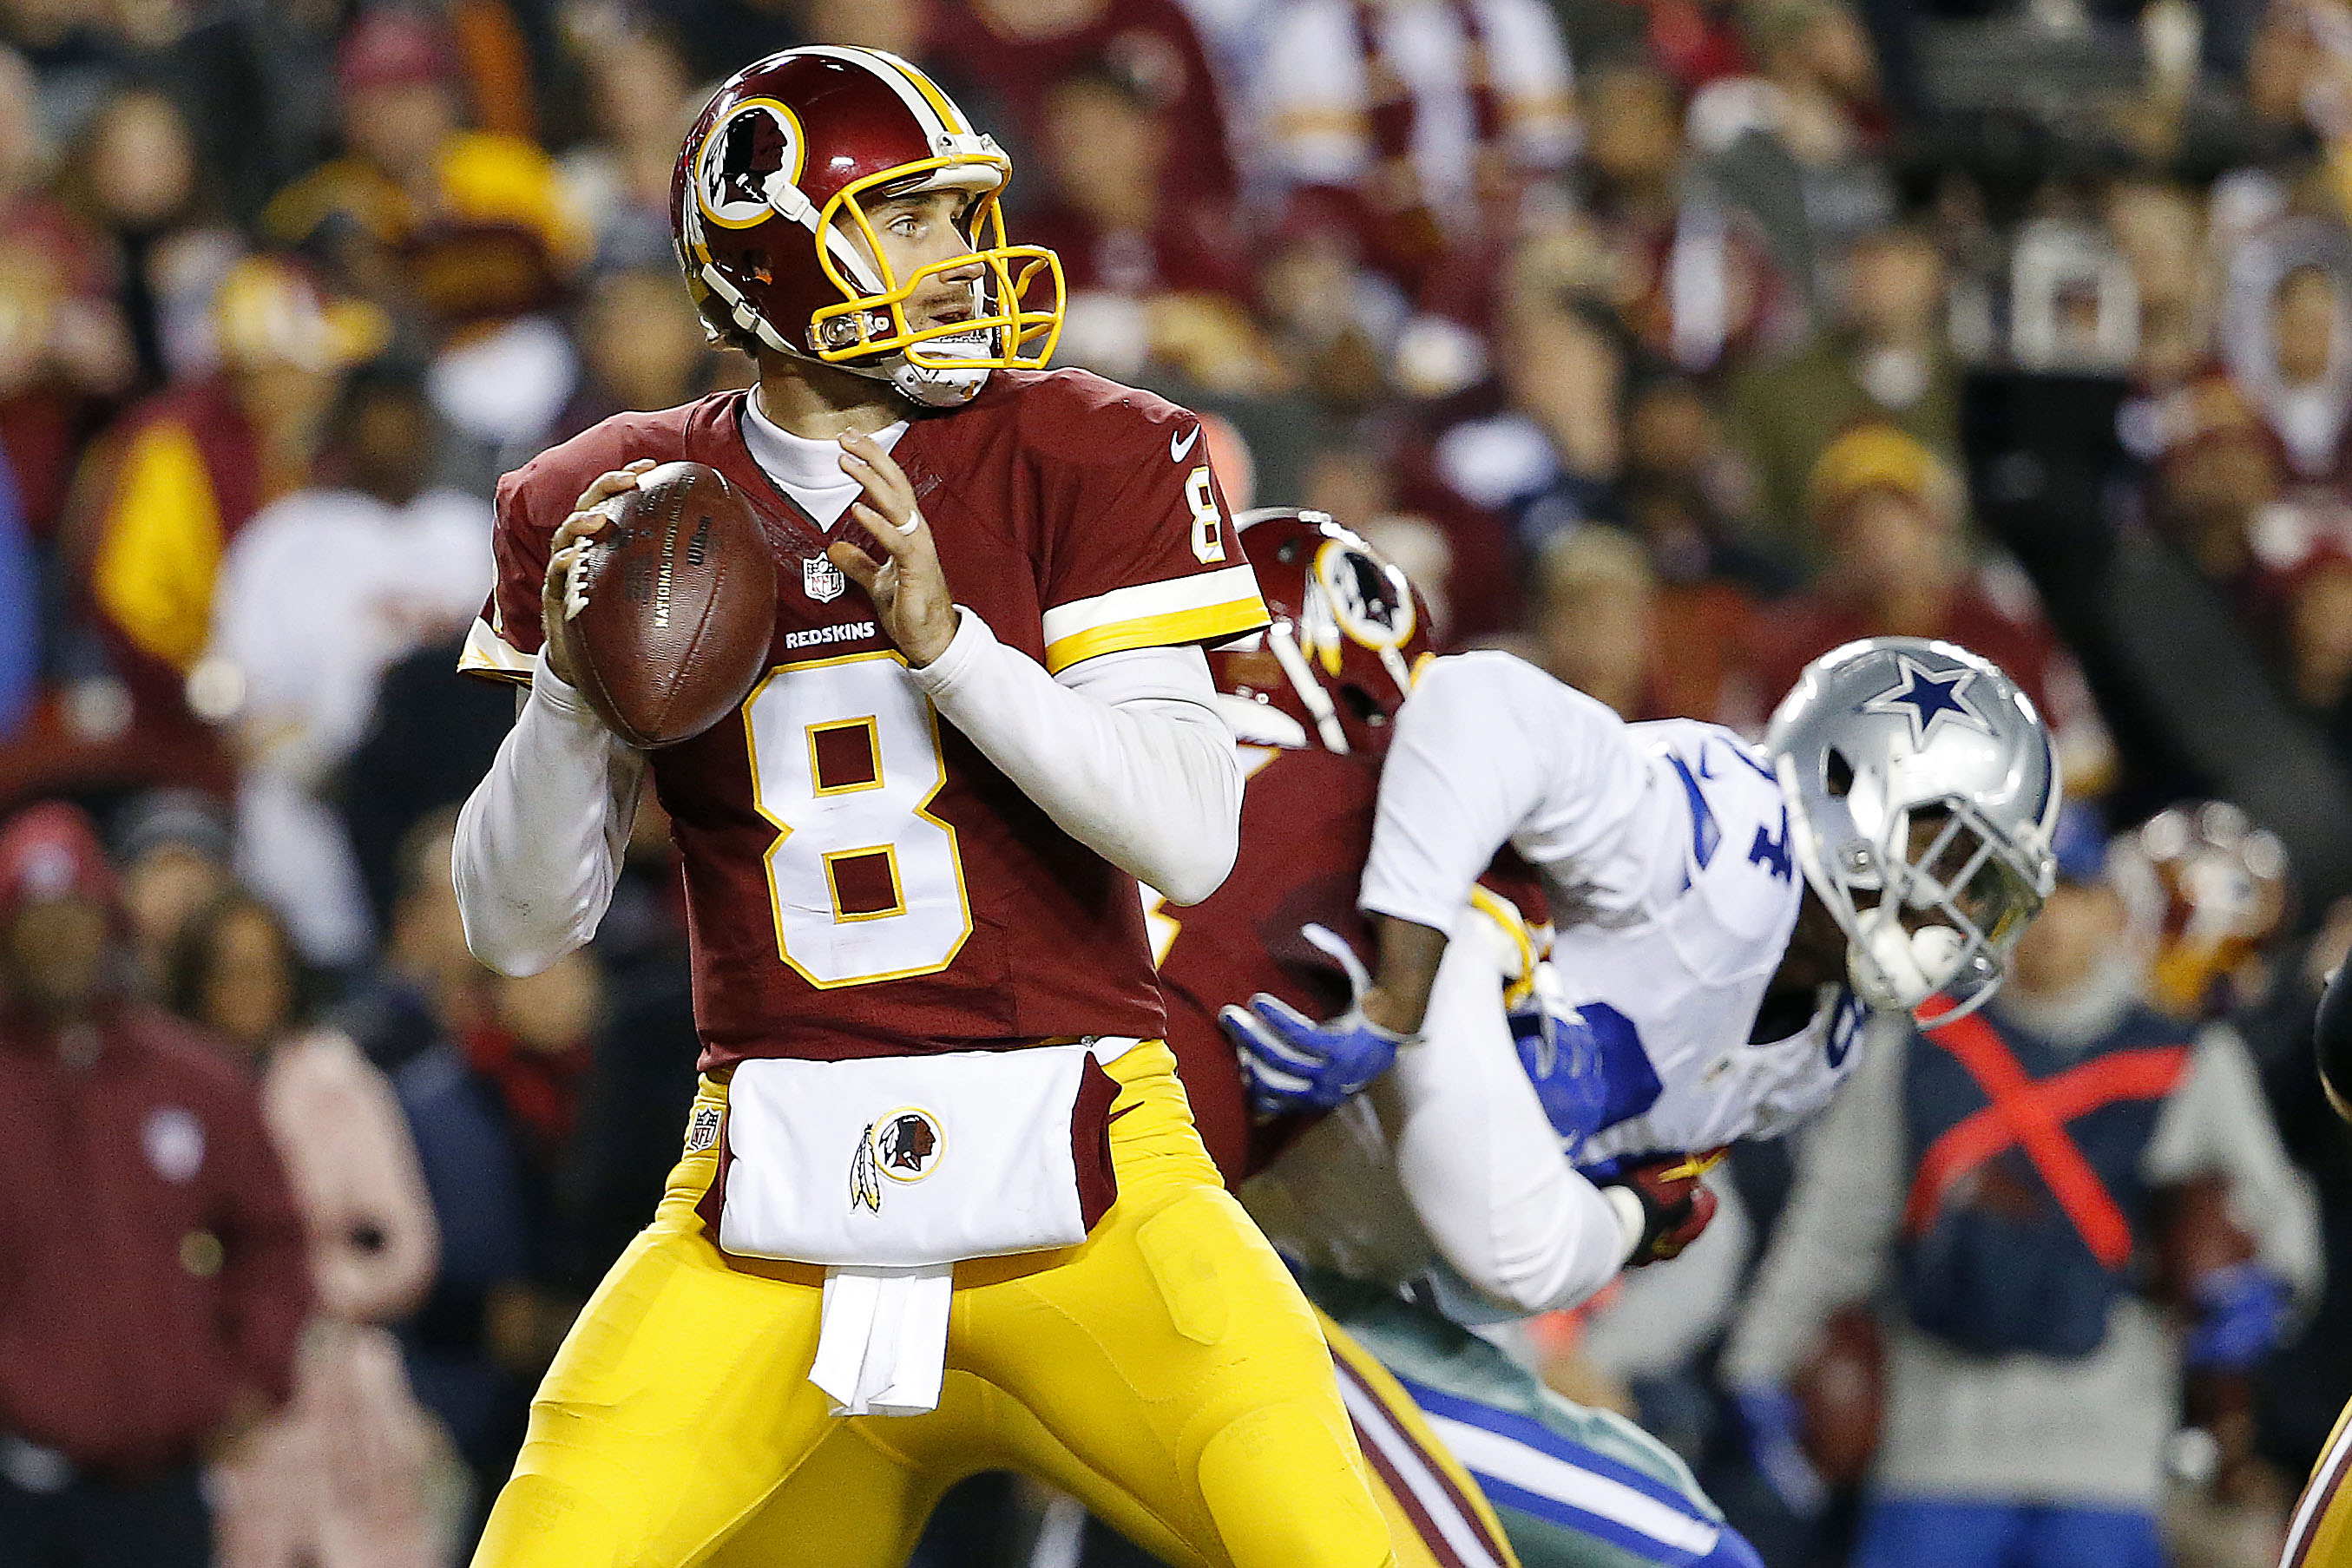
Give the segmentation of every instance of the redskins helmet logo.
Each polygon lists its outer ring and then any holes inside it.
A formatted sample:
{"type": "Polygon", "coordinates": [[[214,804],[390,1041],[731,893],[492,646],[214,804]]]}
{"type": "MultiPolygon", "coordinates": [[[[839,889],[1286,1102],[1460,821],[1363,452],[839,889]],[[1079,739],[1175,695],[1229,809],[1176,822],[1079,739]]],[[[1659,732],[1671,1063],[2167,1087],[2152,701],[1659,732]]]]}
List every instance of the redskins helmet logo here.
{"type": "Polygon", "coordinates": [[[726,228],[747,228],[778,214],[799,222],[812,222],[815,210],[797,183],[803,171],[806,145],[792,110],[773,99],[753,99],[738,105],[712,128],[698,152],[694,182],[698,204],[705,220],[726,228]]]}
{"type": "Polygon", "coordinates": [[[1337,628],[1348,638],[1377,653],[1400,649],[1412,635],[1417,622],[1412,599],[1400,571],[1377,560],[1366,550],[1332,538],[1319,548],[1315,563],[1315,579],[1321,588],[1337,628]]]}

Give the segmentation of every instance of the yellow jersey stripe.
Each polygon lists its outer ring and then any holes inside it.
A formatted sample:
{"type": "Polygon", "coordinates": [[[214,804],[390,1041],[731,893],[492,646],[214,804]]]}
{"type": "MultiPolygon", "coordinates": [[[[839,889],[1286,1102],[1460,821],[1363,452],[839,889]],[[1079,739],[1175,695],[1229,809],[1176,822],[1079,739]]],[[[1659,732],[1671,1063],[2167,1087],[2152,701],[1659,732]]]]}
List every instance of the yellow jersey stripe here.
{"type": "Polygon", "coordinates": [[[1212,571],[1199,572],[1155,582],[1129,585],[1089,598],[1046,607],[1042,617],[1043,638],[1049,646],[1096,628],[1258,598],[1255,576],[1245,563],[1212,571]]]}
{"type": "Polygon", "coordinates": [[[1049,673],[1055,674],[1076,664],[1102,654],[1141,648],[1222,640],[1267,624],[1267,615],[1254,590],[1248,598],[1088,628],[1047,643],[1045,663],[1049,673]]]}

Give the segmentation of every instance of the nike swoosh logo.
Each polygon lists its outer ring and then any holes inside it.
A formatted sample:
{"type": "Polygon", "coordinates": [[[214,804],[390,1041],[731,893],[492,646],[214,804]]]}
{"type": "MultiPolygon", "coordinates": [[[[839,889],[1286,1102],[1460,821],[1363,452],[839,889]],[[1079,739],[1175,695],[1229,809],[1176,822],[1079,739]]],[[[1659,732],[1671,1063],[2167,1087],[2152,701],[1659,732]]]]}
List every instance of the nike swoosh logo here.
{"type": "Polygon", "coordinates": [[[1170,447],[1171,461],[1182,463],[1201,435],[1201,427],[1196,425],[1180,439],[1171,433],[1170,447]]]}

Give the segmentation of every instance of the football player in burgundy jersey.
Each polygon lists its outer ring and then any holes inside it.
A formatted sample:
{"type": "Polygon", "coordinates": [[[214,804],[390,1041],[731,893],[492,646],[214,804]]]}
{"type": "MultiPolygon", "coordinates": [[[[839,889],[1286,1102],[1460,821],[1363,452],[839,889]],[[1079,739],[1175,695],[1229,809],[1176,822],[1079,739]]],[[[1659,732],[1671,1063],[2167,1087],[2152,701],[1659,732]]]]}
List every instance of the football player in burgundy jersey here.
{"type": "MultiPolygon", "coordinates": [[[[1394,1291],[1391,1264],[1435,1253],[1473,1284],[1448,1300],[1519,1298],[1559,1226],[1566,1161],[1527,1075],[1507,1045],[1490,1082],[1466,1042],[1443,1042],[1457,1100],[1488,1102],[1471,1127],[1442,1114],[1419,1123],[1381,1087],[1335,1110],[1349,1145],[1396,1145],[1397,1167],[1418,1161],[1421,1176],[1381,1186],[1314,1140],[1291,1149],[1321,1113],[1253,1107],[1247,1074],[1219,1015],[1255,992],[1319,1017],[1346,1008],[1377,945],[1358,904],[1390,728],[1430,647],[1425,610],[1400,570],[1324,514],[1266,508],[1237,520],[1273,621],[1266,632],[1209,655],[1248,776],[1236,868],[1219,890],[1192,908],[1147,907],[1169,1012],[1168,1030],[1206,1145],[1233,1185],[1273,1170],[1246,1191],[1274,1237],[1317,1264],[1305,1273],[1381,1498],[1436,1561],[1475,1562],[1502,1537],[1528,1568],[1575,1568],[1592,1563],[1753,1568],[1755,1556],[1669,1449],[1619,1416],[1570,1405],[1442,1312],[1424,1288],[1410,1301],[1394,1291]],[[1425,1145],[1476,1135],[1496,1168],[1517,1171],[1483,1191],[1462,1183],[1425,1145]]],[[[1544,1025],[1545,896],[1533,870],[1507,851],[1479,881],[1464,934],[1496,952],[1487,1007],[1530,1041],[1544,1025]]],[[[1653,1163],[1639,1260],[1670,1255],[1704,1227],[1714,1199],[1669,1161],[1653,1163]]]]}
{"type": "Polygon", "coordinates": [[[1265,613],[1188,412],[1078,371],[1043,372],[1062,313],[1057,262],[1005,239],[997,206],[1010,164],[919,70],[878,51],[812,47],[767,57],[723,84],[686,139],[673,184],[674,234],[686,281],[713,334],[757,360],[757,389],[609,420],[509,475],[498,493],[498,583],[464,667],[529,683],[515,729],[462,814],[453,868],[472,948],[499,970],[530,973],[593,935],[645,779],[668,811],[687,886],[703,1084],[664,1204],[586,1308],[539,1392],[526,1444],[476,1562],[581,1566],[719,1561],[771,1499],[792,1517],[761,1519],[762,1561],[883,1562],[902,1554],[951,1462],[908,1468],[947,1422],[963,1448],[1051,1432],[1017,1455],[1110,1516],[1150,1520],[1171,1555],[1207,1564],[1381,1564],[1389,1541],[1311,1314],[1201,1149],[1168,1047],[1135,879],[1191,900],[1213,891],[1233,862],[1241,779],[1200,647],[1262,625],[1265,613]],[[760,513],[781,569],[769,671],[732,721],[651,755],[630,751],[592,717],[569,683],[573,568],[645,467],[677,458],[718,468],[760,513]],[[824,1486],[786,1485],[822,1446],[824,1486]]]}

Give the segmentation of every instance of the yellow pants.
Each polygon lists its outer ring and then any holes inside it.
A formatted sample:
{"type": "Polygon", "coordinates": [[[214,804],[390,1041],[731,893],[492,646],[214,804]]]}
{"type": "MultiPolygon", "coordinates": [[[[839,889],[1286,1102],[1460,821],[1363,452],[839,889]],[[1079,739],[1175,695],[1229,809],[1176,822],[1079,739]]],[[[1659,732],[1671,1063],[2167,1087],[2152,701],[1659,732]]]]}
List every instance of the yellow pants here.
{"type": "MultiPolygon", "coordinates": [[[[822,1271],[791,1263],[729,1266],[695,1210],[717,1172],[715,1147],[682,1158],[652,1225],[635,1240],[584,1309],[541,1385],[514,1476],[499,1496],[475,1562],[481,1568],[677,1568],[724,1554],[726,1563],[892,1563],[903,1556],[938,1490],[961,1474],[1005,1464],[1034,1471],[1178,1562],[1231,1568],[1374,1568],[1391,1560],[1388,1528],[1372,1496],[1314,1313],[1206,1158],[1166,1046],[1150,1041],[1108,1065],[1119,1086],[1110,1133],[1119,1199],[1079,1247],[958,1266],[941,1409],[925,1416],[839,1418],[808,1376],[818,1332],[822,1271]]],[[[697,1108],[724,1106],[725,1084],[706,1079],[697,1108]]]]}
{"type": "Polygon", "coordinates": [[[2344,1568],[2352,1563],[2352,1406],[2341,1416],[2295,1509],[2281,1568],[2344,1568]]]}
{"type": "MultiPolygon", "coordinates": [[[[861,1417],[845,1422],[709,1562],[716,1568],[895,1568],[905,1560],[938,1498],[954,1482],[988,1469],[1019,1469],[1087,1500],[1093,1511],[1163,1562],[1183,1568],[1202,1568],[1220,1560],[1190,1546],[1165,1521],[1079,1460],[1026,1410],[978,1377],[950,1372],[937,1413],[919,1419],[861,1417]],[[818,1515],[827,1522],[813,1531],[808,1521],[818,1515]]],[[[1330,1348],[1398,1568],[1518,1568],[1503,1529],[1474,1479],[1434,1437],[1410,1395],[1334,1322],[1317,1312],[1330,1348]]]]}

